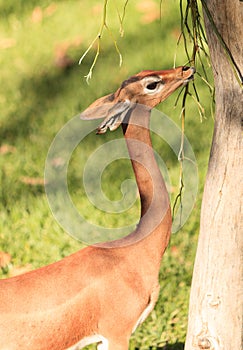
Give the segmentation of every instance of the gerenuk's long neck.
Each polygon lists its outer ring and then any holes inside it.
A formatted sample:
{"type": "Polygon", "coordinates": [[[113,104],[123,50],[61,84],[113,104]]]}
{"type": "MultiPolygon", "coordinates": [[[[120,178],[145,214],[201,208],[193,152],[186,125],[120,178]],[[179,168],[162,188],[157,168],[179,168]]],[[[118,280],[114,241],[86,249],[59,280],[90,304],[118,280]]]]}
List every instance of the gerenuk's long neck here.
{"type": "Polygon", "coordinates": [[[136,229],[132,233],[125,237],[109,243],[101,244],[105,247],[119,247],[131,245],[135,243],[142,242],[143,247],[145,246],[152,251],[157,251],[158,260],[160,260],[162,254],[168,243],[171,227],[171,215],[169,198],[165,183],[155,159],[154,153],[151,142],[149,126],[150,118],[150,110],[145,106],[137,104],[131,113],[127,124],[123,123],[123,130],[136,179],[141,201],[141,217],[136,229]]]}
{"type": "Polygon", "coordinates": [[[128,123],[123,125],[123,131],[126,141],[135,176],[141,200],[141,219],[146,214],[148,210],[155,210],[161,213],[169,207],[169,199],[164,180],[163,179],[157,163],[155,159],[154,152],[152,146],[149,127],[150,121],[150,110],[145,106],[141,105],[137,105],[130,117],[128,123]]]}
{"type": "Polygon", "coordinates": [[[155,230],[159,230],[163,225],[163,230],[167,224],[170,231],[171,220],[170,213],[170,203],[168,194],[164,180],[162,176],[155,158],[150,136],[150,131],[149,127],[150,119],[150,109],[142,105],[136,105],[131,114],[127,125],[124,125],[123,130],[134,171],[141,201],[141,218],[138,226],[136,235],[142,236],[146,237],[155,230]]]}

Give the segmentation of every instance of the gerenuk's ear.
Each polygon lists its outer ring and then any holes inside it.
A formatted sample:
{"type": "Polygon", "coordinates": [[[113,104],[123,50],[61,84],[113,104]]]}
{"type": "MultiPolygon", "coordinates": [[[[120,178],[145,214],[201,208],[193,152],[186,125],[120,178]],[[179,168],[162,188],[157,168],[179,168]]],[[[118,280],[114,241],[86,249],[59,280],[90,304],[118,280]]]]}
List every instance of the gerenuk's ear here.
{"type": "Polygon", "coordinates": [[[108,128],[112,131],[117,129],[120,125],[125,117],[125,116],[131,105],[131,103],[129,100],[121,101],[117,101],[114,94],[111,94],[100,98],[93,103],[81,114],[80,118],[84,120],[89,120],[94,119],[105,118],[105,120],[98,126],[97,131],[98,134],[102,134],[106,132],[108,128]]]}
{"type": "Polygon", "coordinates": [[[86,110],[81,113],[80,118],[84,120],[90,120],[94,119],[105,118],[106,117],[109,110],[115,104],[114,99],[114,94],[109,94],[98,99],[91,104],[86,110]]]}

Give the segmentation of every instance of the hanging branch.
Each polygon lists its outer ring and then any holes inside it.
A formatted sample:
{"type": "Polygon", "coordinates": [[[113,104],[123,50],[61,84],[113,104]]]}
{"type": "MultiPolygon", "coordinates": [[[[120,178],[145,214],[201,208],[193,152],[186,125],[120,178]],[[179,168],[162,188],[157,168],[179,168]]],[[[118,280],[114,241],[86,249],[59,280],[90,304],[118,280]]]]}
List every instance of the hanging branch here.
{"type": "MultiPolygon", "coordinates": [[[[183,5],[183,0],[180,0],[181,29],[181,33],[177,42],[177,48],[182,39],[183,40],[184,48],[188,61],[191,65],[196,67],[196,61],[198,57],[204,75],[198,73],[199,77],[206,83],[209,88],[211,95],[214,90],[209,83],[205,67],[201,55],[202,52],[208,60],[208,55],[205,47],[207,44],[205,33],[201,23],[201,19],[198,7],[197,0],[187,0],[185,11],[183,5]],[[193,44],[191,51],[188,46],[188,41],[193,44]],[[189,18],[191,21],[189,24],[189,18]]],[[[185,129],[186,107],[187,97],[192,97],[193,101],[196,103],[201,121],[205,113],[200,101],[194,81],[192,85],[193,86],[194,94],[190,93],[188,84],[185,88],[182,99],[181,114],[180,116],[181,120],[181,142],[178,156],[178,160],[180,163],[179,186],[179,191],[175,199],[173,207],[173,217],[176,208],[179,202],[180,208],[180,212],[182,212],[182,199],[184,186],[183,175],[184,148],[185,129]]],[[[175,52],[174,66],[176,59],[176,54],[175,52]]],[[[180,94],[175,102],[177,104],[180,94]]]]}
{"type": "Polygon", "coordinates": [[[121,38],[122,36],[123,38],[124,32],[123,24],[125,17],[127,5],[129,0],[126,0],[123,7],[123,12],[121,16],[118,9],[117,8],[117,13],[120,25],[120,30],[119,30],[121,38]]]}
{"type": "MultiPolygon", "coordinates": [[[[121,67],[122,63],[122,55],[120,51],[116,40],[112,32],[107,24],[107,10],[108,0],[104,0],[103,12],[101,25],[98,33],[87,49],[82,56],[79,61],[79,64],[81,64],[87,55],[96,43],[97,43],[97,47],[95,56],[92,63],[88,73],[85,77],[88,84],[89,81],[92,77],[93,70],[97,62],[98,58],[100,54],[101,46],[101,41],[104,29],[106,29],[111,37],[116,51],[119,57],[119,64],[121,67]]],[[[117,10],[120,26],[120,34],[122,37],[124,33],[123,24],[124,20],[126,11],[126,7],[128,3],[128,0],[126,0],[123,9],[123,13],[121,17],[117,8],[117,10]]]]}

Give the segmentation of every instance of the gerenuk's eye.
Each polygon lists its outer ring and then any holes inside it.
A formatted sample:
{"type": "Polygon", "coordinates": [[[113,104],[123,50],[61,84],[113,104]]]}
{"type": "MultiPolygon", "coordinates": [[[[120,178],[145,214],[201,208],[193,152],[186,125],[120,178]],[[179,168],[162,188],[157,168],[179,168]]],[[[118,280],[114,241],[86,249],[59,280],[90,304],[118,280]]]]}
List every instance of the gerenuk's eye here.
{"type": "Polygon", "coordinates": [[[155,90],[159,82],[153,82],[149,84],[145,87],[149,90],[155,90]]]}

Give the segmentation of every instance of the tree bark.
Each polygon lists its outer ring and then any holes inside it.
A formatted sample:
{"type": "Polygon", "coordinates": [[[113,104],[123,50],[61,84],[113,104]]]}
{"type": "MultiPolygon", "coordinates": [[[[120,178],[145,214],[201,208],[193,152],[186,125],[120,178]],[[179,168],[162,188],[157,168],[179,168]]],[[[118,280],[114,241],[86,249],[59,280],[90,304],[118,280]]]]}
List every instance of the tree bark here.
{"type": "MultiPolygon", "coordinates": [[[[242,303],[243,284],[242,279],[243,267],[243,221],[242,217],[243,197],[243,149],[242,145],[243,101],[242,88],[236,78],[222,46],[204,9],[204,18],[215,83],[215,96],[216,100],[215,125],[211,151],[203,198],[199,239],[194,269],[190,300],[188,328],[185,350],[193,350],[206,349],[215,350],[239,350],[243,348],[242,343],[243,307],[242,303]]],[[[243,2],[239,0],[207,0],[206,3],[215,25],[222,38],[229,49],[242,75],[243,65],[243,2]]]]}

